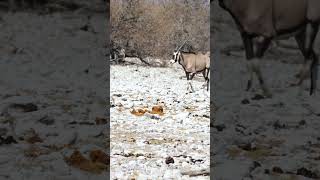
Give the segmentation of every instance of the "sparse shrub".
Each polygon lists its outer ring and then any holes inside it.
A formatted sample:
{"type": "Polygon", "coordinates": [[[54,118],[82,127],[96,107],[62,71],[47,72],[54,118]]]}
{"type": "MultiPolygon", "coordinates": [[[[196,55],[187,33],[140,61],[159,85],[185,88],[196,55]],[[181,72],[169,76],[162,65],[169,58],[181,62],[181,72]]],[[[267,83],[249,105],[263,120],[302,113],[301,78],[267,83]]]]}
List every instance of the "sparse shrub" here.
{"type": "Polygon", "coordinates": [[[111,0],[111,27],[112,29],[111,38],[116,45],[126,49],[126,55],[131,56],[137,56],[141,58],[150,57],[166,59],[171,58],[172,51],[186,39],[195,51],[208,51],[210,44],[210,9],[209,0],[177,0],[173,1],[165,0],[111,0]]]}

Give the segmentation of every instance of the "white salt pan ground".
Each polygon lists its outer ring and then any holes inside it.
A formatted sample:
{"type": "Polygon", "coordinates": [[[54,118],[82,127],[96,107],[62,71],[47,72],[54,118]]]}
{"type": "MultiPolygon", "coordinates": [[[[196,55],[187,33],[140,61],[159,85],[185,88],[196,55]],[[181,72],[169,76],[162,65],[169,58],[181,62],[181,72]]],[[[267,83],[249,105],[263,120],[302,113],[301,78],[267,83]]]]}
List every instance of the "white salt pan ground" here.
{"type": "Polygon", "coordinates": [[[209,106],[209,93],[202,89],[204,81],[200,75],[193,82],[196,93],[187,93],[187,83],[182,70],[174,67],[168,68],[157,68],[130,66],[111,66],[110,76],[111,108],[111,162],[110,167],[111,179],[126,179],[130,178],[143,179],[209,179],[209,175],[197,175],[192,177],[184,174],[192,171],[201,172],[208,172],[210,161],[209,155],[210,141],[209,115],[210,111],[209,106]],[[141,116],[135,116],[129,112],[134,108],[146,108],[150,109],[156,105],[161,105],[164,109],[164,116],[148,114],[141,116]],[[166,164],[166,157],[173,157],[174,163],[166,164]]]}

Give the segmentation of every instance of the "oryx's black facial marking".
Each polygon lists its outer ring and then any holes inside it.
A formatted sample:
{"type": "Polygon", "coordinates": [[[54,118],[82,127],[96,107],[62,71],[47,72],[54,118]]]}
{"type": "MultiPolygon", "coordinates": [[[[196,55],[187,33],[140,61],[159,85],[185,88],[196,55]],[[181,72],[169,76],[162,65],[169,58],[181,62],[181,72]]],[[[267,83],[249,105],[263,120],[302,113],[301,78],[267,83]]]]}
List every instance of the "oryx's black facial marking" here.
{"type": "Polygon", "coordinates": [[[175,51],[173,54],[173,59],[176,63],[178,60],[179,51],[175,51]]]}

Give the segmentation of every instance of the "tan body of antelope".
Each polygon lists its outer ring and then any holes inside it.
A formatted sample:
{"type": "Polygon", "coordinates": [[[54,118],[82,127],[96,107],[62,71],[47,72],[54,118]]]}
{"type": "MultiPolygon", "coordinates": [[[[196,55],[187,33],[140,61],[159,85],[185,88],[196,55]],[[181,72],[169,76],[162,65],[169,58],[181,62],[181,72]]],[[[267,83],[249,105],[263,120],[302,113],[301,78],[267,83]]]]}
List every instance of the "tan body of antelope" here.
{"type": "Polygon", "coordinates": [[[298,81],[291,85],[301,85],[305,79],[309,76],[311,80],[310,91],[310,95],[313,93],[316,87],[318,58],[314,51],[313,45],[318,31],[320,20],[320,0],[219,0],[219,4],[222,8],[230,13],[238,27],[243,41],[246,53],[248,72],[249,70],[249,78],[247,86],[247,91],[251,88],[253,72],[257,75],[261,87],[267,96],[271,97],[271,93],[267,87],[263,78],[259,67],[258,60],[262,58],[272,39],[284,39],[290,37],[295,37],[297,43],[304,57],[304,63],[301,69],[298,81]]]}
{"type": "Polygon", "coordinates": [[[191,82],[196,73],[202,73],[207,87],[207,92],[209,89],[209,84],[210,78],[209,80],[210,64],[210,52],[208,52],[204,54],[200,52],[198,53],[192,53],[184,52],[180,51],[180,50],[183,45],[180,48],[173,53],[173,60],[171,60],[171,64],[172,63],[178,62],[183,68],[185,72],[187,79],[188,83],[188,87],[187,90],[191,91],[189,92],[194,92],[194,89],[191,82]]]}

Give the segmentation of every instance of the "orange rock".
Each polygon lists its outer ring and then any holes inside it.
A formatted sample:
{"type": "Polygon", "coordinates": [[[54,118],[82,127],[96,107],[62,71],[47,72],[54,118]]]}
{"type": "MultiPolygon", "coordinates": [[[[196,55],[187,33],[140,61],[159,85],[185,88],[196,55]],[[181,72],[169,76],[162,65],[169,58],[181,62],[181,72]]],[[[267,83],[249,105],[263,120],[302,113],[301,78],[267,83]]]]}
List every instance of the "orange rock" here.
{"type": "Polygon", "coordinates": [[[149,113],[153,114],[164,115],[164,112],[163,107],[158,105],[159,106],[154,106],[152,107],[152,111],[149,113]]]}
{"type": "Polygon", "coordinates": [[[134,109],[131,111],[131,114],[133,114],[137,116],[141,116],[145,114],[147,111],[148,110],[142,109],[136,109],[138,110],[134,109]]]}
{"type": "Polygon", "coordinates": [[[102,173],[102,172],[107,170],[107,165],[99,162],[94,162],[90,160],[89,160],[82,155],[78,150],[77,151],[76,149],[70,157],[65,157],[65,161],[71,166],[78,168],[84,171],[88,171],[89,172],[98,174],[102,173]]]}
{"type": "Polygon", "coordinates": [[[47,154],[51,153],[47,150],[36,146],[31,145],[28,149],[24,150],[24,154],[26,157],[30,157],[35,158],[41,155],[47,154]]]}
{"type": "Polygon", "coordinates": [[[97,125],[100,125],[107,124],[107,119],[105,118],[100,117],[96,117],[95,121],[97,125]]]}
{"type": "Polygon", "coordinates": [[[25,139],[25,141],[31,144],[33,144],[39,142],[43,142],[43,141],[35,131],[32,127],[30,130],[28,130],[23,138],[25,139]]]}
{"type": "Polygon", "coordinates": [[[92,150],[90,153],[90,159],[94,162],[98,162],[108,165],[110,164],[110,159],[108,155],[102,151],[100,150],[92,150]]]}

